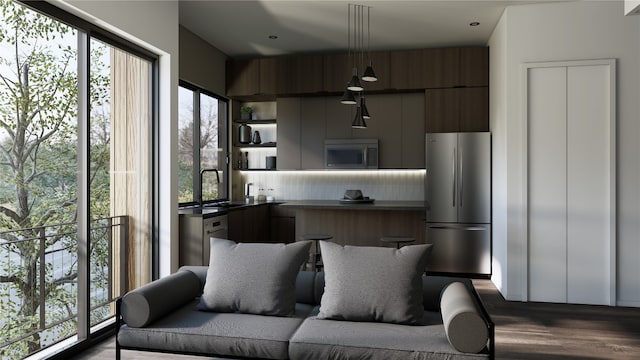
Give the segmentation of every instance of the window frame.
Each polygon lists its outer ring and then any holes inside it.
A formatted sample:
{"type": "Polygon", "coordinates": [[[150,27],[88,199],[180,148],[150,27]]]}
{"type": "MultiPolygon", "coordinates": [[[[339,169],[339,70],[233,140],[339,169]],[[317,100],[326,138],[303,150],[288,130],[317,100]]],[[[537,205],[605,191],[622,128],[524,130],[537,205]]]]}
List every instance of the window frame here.
{"type": "MultiPolygon", "coordinates": [[[[179,86],[194,92],[193,101],[193,107],[194,111],[193,118],[195,130],[193,136],[193,148],[200,149],[200,127],[201,123],[200,118],[200,94],[212,97],[225,104],[225,109],[224,114],[218,114],[218,124],[223,127],[219,130],[219,144],[224,156],[224,168],[218,170],[222,171],[221,181],[225,186],[225,192],[226,196],[216,199],[203,201],[203,204],[212,203],[229,200],[230,188],[229,184],[230,180],[230,175],[229,158],[230,150],[228,130],[229,99],[219,95],[186,81],[181,79],[179,82],[179,86]]],[[[199,174],[201,165],[201,160],[200,151],[194,153],[192,158],[194,166],[192,170],[193,186],[193,193],[194,197],[193,201],[178,203],[179,207],[195,206],[201,204],[197,200],[200,195],[200,191],[201,187],[199,174]]]]}
{"type": "MultiPolygon", "coordinates": [[[[151,235],[149,253],[151,257],[151,280],[159,278],[159,199],[159,171],[161,164],[159,157],[159,83],[159,55],[137,45],[94,24],[45,1],[14,0],[19,4],[74,28],[79,31],[78,56],[78,88],[79,98],[89,97],[88,75],[90,68],[87,60],[90,54],[90,40],[94,38],[114,47],[121,49],[150,62],[151,69],[150,80],[150,110],[149,124],[152,136],[151,143],[152,149],[150,175],[151,173],[151,227],[149,231],[151,235]],[[86,73],[80,74],[81,65],[86,73]]],[[[77,341],[70,347],[52,355],[50,359],[65,359],[75,353],[112,335],[115,328],[115,322],[99,328],[90,326],[90,278],[87,271],[81,272],[81,269],[88,269],[90,259],[85,249],[79,252],[78,261],[78,315],[77,341]]],[[[78,186],[78,230],[79,248],[86,247],[90,229],[89,200],[90,202],[89,185],[86,175],[80,174],[78,186]]],[[[82,151],[79,155],[78,163],[84,170],[89,158],[89,130],[84,123],[90,116],[88,103],[78,103],[78,146],[82,151]]]]}

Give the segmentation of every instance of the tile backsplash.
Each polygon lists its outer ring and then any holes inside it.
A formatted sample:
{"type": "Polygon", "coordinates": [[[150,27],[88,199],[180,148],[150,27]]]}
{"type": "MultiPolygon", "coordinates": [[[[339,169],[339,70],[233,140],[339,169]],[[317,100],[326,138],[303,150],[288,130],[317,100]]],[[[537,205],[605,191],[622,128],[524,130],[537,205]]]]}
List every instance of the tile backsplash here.
{"type": "Polygon", "coordinates": [[[424,190],[425,170],[379,170],[329,171],[320,170],[316,171],[235,171],[232,191],[234,200],[244,199],[244,184],[253,183],[250,194],[256,196],[262,193],[266,196],[274,196],[276,200],[337,200],[343,197],[345,190],[350,189],[360,189],[364,195],[379,200],[424,201],[424,190]]]}

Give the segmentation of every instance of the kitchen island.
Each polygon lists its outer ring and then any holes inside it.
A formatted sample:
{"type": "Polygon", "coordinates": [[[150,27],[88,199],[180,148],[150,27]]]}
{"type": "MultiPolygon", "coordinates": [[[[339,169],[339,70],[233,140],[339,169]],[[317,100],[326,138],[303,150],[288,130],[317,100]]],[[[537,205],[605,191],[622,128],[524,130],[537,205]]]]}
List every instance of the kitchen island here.
{"type": "Polygon", "coordinates": [[[345,204],[337,200],[297,200],[283,202],[279,207],[295,211],[295,227],[296,239],[300,239],[304,234],[321,233],[333,236],[332,242],[344,245],[373,246],[393,246],[393,244],[383,243],[380,239],[384,237],[393,236],[412,237],[417,240],[411,244],[420,244],[425,243],[425,211],[426,205],[424,201],[375,201],[371,203],[355,203],[345,204]]]}

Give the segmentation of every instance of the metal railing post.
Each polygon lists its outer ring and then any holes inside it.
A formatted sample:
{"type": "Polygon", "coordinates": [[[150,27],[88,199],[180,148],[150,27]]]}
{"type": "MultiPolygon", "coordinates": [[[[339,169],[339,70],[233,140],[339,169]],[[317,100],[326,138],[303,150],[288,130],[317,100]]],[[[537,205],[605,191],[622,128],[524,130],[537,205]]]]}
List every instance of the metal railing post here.
{"type": "Polygon", "coordinates": [[[120,216],[120,248],[119,255],[121,271],[120,272],[120,296],[124,295],[128,289],[128,278],[127,243],[129,224],[129,216],[120,216]]]}
{"type": "Polygon", "coordinates": [[[44,226],[38,229],[39,237],[39,257],[40,261],[39,268],[39,319],[40,324],[39,327],[43,331],[46,327],[45,306],[46,298],[46,282],[45,284],[46,276],[45,251],[46,247],[46,235],[44,226]]]}
{"type": "Polygon", "coordinates": [[[108,300],[112,301],[114,297],[113,288],[113,270],[114,272],[113,265],[113,233],[112,229],[113,223],[113,218],[108,218],[107,222],[106,235],[106,239],[108,247],[108,261],[107,265],[108,269],[108,300]]]}

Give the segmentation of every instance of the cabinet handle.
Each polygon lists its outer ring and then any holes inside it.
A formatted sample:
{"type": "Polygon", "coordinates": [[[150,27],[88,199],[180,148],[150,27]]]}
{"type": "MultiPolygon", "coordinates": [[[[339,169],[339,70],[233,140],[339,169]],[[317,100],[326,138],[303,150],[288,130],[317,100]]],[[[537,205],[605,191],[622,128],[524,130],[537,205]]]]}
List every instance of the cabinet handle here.
{"type": "Polygon", "coordinates": [[[455,207],[456,205],[456,179],[457,175],[456,168],[456,149],[454,146],[453,150],[452,163],[452,179],[453,177],[452,186],[452,190],[453,188],[452,195],[452,206],[455,207]]]}
{"type": "Polygon", "coordinates": [[[211,224],[213,226],[211,227],[220,226],[221,224],[221,222],[219,221],[217,221],[211,224]]]}

